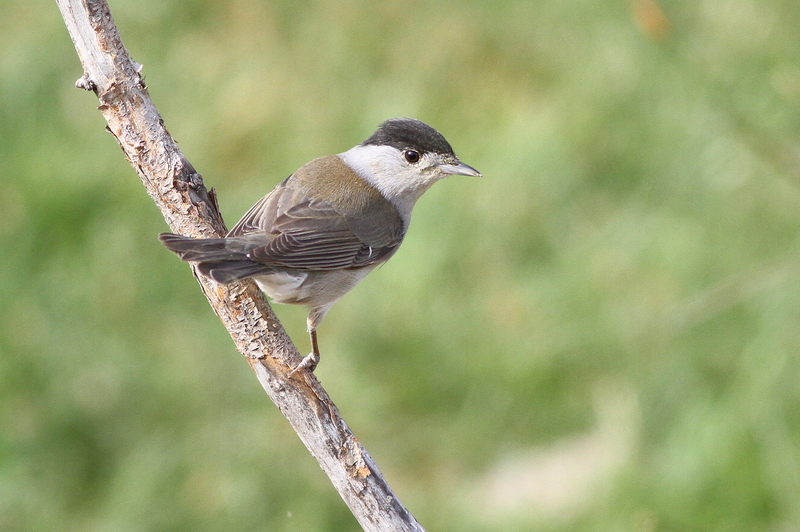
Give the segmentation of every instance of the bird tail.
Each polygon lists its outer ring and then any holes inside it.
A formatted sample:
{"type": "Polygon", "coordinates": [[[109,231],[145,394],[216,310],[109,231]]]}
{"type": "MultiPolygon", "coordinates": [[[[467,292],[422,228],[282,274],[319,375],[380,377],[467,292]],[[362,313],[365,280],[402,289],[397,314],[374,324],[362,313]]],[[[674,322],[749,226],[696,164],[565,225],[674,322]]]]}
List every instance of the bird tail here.
{"type": "Polygon", "coordinates": [[[177,235],[170,233],[161,233],[158,238],[166,247],[175,253],[184,261],[197,262],[197,268],[200,273],[218,282],[226,284],[238,280],[256,275],[274,272],[269,266],[252,261],[248,255],[248,251],[255,247],[252,243],[233,238],[217,238],[199,239],[177,235]]]}

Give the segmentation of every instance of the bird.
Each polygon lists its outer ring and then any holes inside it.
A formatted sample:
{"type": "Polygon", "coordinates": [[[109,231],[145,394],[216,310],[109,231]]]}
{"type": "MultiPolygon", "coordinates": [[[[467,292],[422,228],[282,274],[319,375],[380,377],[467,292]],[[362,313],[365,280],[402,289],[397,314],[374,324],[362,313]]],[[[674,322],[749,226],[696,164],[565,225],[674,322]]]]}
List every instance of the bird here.
{"type": "Polygon", "coordinates": [[[251,277],[263,292],[277,303],[298,304],[308,306],[307,330],[311,341],[311,351],[289,374],[304,370],[313,372],[320,360],[316,329],[331,307],[375,268],[393,256],[406,235],[415,203],[432,184],[450,175],[481,177],[480,172],[459,160],[443,135],[422,121],[410,118],[394,118],[382,122],[370,137],[347,151],[314,159],[298,169],[254,205],[223,238],[195,238],[166,233],[159,234],[160,241],[184,261],[194,262],[200,274],[224,284],[251,277]]]}

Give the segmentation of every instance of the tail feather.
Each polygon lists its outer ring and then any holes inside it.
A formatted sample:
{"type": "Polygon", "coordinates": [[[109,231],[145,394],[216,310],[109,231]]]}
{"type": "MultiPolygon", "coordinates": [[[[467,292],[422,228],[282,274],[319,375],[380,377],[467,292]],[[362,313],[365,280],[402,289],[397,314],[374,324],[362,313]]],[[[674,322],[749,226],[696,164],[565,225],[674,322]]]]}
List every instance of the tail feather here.
{"type": "Polygon", "coordinates": [[[198,239],[163,232],[159,237],[160,241],[169,249],[177,254],[182,260],[187,261],[197,262],[200,273],[220,283],[226,283],[260,274],[273,272],[274,270],[268,266],[254,262],[248,256],[248,251],[257,246],[252,243],[237,239],[220,238],[198,239]]]}
{"type": "Polygon", "coordinates": [[[198,270],[202,274],[220,283],[226,284],[241,279],[267,273],[274,272],[274,270],[264,265],[247,260],[248,261],[211,261],[198,263],[198,270]]]}
{"type": "Polygon", "coordinates": [[[162,232],[159,236],[160,241],[169,249],[179,255],[184,261],[230,260],[241,260],[247,257],[248,246],[234,240],[223,238],[217,238],[199,239],[162,232]]]}

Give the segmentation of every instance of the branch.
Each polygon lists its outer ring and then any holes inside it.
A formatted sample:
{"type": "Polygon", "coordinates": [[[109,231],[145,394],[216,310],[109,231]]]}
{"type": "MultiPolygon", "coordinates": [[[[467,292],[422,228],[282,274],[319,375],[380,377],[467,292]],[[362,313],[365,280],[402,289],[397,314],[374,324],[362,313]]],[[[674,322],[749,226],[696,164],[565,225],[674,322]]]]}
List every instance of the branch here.
{"type": "MultiPolygon", "coordinates": [[[[255,284],[249,280],[227,285],[218,284],[194,272],[210,304],[229,332],[238,350],[244,355],[264,389],[286,418],[329,478],[365,531],[424,531],[394,495],[375,463],[353,434],[313,373],[301,372],[288,379],[287,373],[298,364],[301,357],[255,284]]],[[[226,231],[213,192],[207,191],[200,176],[186,159],[166,129],[140,74],[141,65],[129,58],[105,0],[56,0],[86,73],[75,83],[77,87],[94,91],[100,102],[99,108],[113,134],[173,232],[198,237],[223,236],[226,231]]]]}

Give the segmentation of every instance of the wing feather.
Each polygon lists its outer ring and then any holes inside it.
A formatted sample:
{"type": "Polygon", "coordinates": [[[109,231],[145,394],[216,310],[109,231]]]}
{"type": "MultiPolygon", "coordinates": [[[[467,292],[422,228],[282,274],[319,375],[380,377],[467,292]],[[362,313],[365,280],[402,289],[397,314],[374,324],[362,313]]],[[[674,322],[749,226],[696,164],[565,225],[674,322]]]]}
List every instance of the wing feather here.
{"type": "Polygon", "coordinates": [[[228,233],[227,237],[238,239],[246,236],[249,242],[259,241],[259,245],[248,250],[248,258],[253,261],[271,267],[305,270],[329,270],[365,266],[386,260],[392,255],[402,241],[405,232],[401,218],[395,209],[368,209],[369,205],[349,215],[340,214],[342,209],[312,196],[294,183],[294,175],[288,178],[269,194],[257,202],[228,233]]]}

